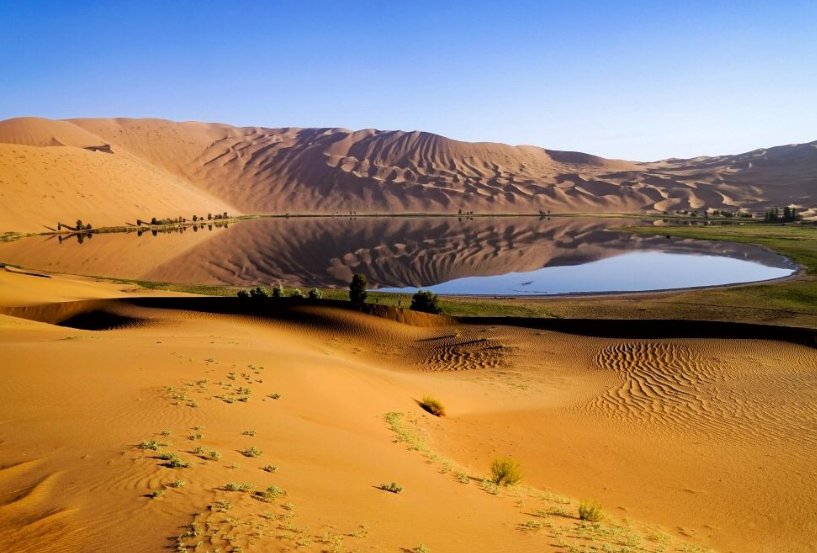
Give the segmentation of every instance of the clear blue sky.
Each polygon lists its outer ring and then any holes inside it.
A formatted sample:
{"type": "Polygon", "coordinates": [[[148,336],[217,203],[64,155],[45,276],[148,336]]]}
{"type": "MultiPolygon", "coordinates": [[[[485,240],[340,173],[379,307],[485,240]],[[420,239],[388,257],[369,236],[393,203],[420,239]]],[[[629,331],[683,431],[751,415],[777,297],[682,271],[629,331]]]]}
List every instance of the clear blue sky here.
{"type": "Polygon", "coordinates": [[[126,116],[226,122],[234,125],[303,126],[424,130],[460,139],[537,145],[639,160],[739,152],[763,146],[817,140],[817,1],[559,1],[260,1],[44,1],[0,0],[0,119],[27,114],[53,118],[126,116]]]}

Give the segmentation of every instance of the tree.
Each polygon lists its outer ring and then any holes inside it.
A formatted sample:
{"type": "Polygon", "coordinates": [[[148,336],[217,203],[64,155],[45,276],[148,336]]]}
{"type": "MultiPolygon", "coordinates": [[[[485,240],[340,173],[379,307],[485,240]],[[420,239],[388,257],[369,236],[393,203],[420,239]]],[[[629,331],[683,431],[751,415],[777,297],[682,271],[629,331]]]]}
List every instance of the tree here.
{"type": "Polygon", "coordinates": [[[250,297],[249,293],[247,291],[243,290],[239,290],[237,293],[237,297],[242,299],[246,299],[250,297]]]}
{"type": "Polygon", "coordinates": [[[322,298],[322,294],[320,290],[316,288],[313,288],[309,290],[308,295],[309,299],[314,300],[318,300],[322,298]]]}
{"type": "Polygon", "coordinates": [[[290,293],[290,297],[297,298],[303,298],[304,296],[302,291],[298,288],[294,288],[290,293]]]}
{"type": "Polygon", "coordinates": [[[359,308],[363,306],[368,295],[366,289],[368,284],[366,276],[361,273],[354,274],[354,275],[350,284],[349,295],[351,301],[355,306],[359,308]]]}
{"type": "Polygon", "coordinates": [[[282,286],[280,284],[276,284],[276,285],[272,287],[272,297],[275,298],[280,298],[284,295],[284,291],[282,286]]]}
{"type": "Polygon", "coordinates": [[[76,229],[78,230],[82,230],[83,228],[83,224],[81,219],[78,219],[76,223],[76,229]]]}
{"type": "Polygon", "coordinates": [[[251,298],[256,299],[267,298],[268,296],[266,292],[261,287],[257,287],[255,288],[250,290],[249,294],[251,298]]]}
{"type": "Polygon", "coordinates": [[[441,313],[442,310],[439,305],[438,296],[429,291],[418,290],[412,297],[410,308],[412,310],[429,313],[437,314],[441,313]]]}

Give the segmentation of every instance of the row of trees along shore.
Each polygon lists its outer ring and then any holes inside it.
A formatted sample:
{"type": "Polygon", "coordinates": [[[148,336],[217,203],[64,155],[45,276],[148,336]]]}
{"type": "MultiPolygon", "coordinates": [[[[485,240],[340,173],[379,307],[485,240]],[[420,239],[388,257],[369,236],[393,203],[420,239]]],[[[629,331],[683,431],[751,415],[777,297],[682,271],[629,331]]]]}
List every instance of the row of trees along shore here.
{"type": "MultiPolygon", "coordinates": [[[[322,291],[317,288],[311,288],[305,296],[300,288],[293,288],[287,296],[282,285],[276,284],[270,288],[269,292],[260,286],[246,290],[237,291],[237,297],[243,299],[252,299],[256,300],[270,298],[276,299],[285,297],[300,298],[307,298],[311,300],[322,300],[322,291]]],[[[349,288],[349,299],[357,309],[364,310],[368,296],[368,280],[362,272],[353,275],[349,288]]],[[[437,295],[429,291],[419,290],[412,297],[410,309],[416,311],[437,314],[442,312],[437,295]]]]}

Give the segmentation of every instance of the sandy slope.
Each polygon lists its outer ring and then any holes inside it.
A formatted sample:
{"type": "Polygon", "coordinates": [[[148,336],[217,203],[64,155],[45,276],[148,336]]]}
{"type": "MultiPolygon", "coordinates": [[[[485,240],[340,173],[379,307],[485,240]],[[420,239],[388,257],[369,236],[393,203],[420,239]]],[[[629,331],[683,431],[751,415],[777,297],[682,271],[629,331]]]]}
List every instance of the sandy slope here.
{"type": "Polygon", "coordinates": [[[133,217],[165,217],[225,211],[264,212],[455,212],[460,209],[484,212],[535,212],[542,209],[565,212],[636,212],[656,210],[719,208],[756,210],[793,203],[806,208],[816,206],[814,183],[817,176],[817,143],[777,147],[738,155],[642,163],[605,159],[591,155],[493,143],[466,143],[423,132],[329,129],[275,129],[147,119],[79,119],[64,121],[25,118],[0,121],[0,186],[5,198],[0,213],[0,230],[38,230],[57,216],[67,219],[83,217],[101,224],[119,224],[133,217]],[[109,145],[113,153],[84,150],[89,146],[109,145]],[[94,202],[82,201],[87,196],[97,196],[94,202]]]}
{"type": "Polygon", "coordinates": [[[741,552],[814,551],[815,522],[810,512],[817,490],[811,463],[817,450],[815,350],[781,343],[716,340],[609,340],[499,326],[415,327],[332,308],[302,307],[267,316],[244,316],[165,308],[167,300],[147,304],[99,299],[126,294],[85,281],[0,272],[0,290],[13,286],[18,302],[41,304],[27,315],[56,321],[69,315],[67,308],[42,302],[88,297],[93,302],[74,305],[91,314],[70,324],[106,321],[112,329],[93,331],[1,316],[0,339],[3,402],[0,411],[0,548],[22,551],[100,551],[115,546],[138,552],[185,545],[188,551],[369,551],[408,551],[424,543],[430,551],[558,551],[606,544],[618,551],[690,551],[689,544],[741,552]],[[478,482],[493,457],[510,454],[522,463],[526,483],[531,487],[484,491],[478,482]],[[382,416],[401,411],[436,458],[397,443],[382,416]],[[595,497],[606,506],[611,518],[599,528],[580,525],[572,497],[595,497]],[[438,420],[420,410],[414,400],[431,393],[445,402],[449,416],[438,420]],[[253,484],[256,491],[275,485],[286,494],[267,503],[254,493],[225,490],[229,482],[253,484]],[[174,452],[190,465],[186,468],[167,468],[158,451],[174,452]],[[375,485],[395,480],[405,488],[399,496],[376,489],[375,485]],[[137,447],[143,439],[167,443],[155,451],[137,447]],[[252,446],[261,452],[256,458],[241,454],[252,446]],[[163,498],[149,499],[148,493],[164,489],[163,498]]]}
{"type": "Polygon", "coordinates": [[[0,229],[5,230],[43,232],[61,222],[73,225],[78,218],[97,227],[120,225],[140,219],[202,215],[209,213],[236,212],[229,203],[193,186],[160,166],[113,146],[113,153],[88,150],[87,146],[104,146],[108,141],[68,122],[28,118],[0,122],[0,229]]]}

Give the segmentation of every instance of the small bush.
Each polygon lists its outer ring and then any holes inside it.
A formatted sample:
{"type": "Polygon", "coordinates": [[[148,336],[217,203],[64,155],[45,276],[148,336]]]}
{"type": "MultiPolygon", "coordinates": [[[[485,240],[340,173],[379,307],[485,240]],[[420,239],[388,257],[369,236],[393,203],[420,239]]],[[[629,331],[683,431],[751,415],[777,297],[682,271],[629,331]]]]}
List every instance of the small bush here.
{"type": "Polygon", "coordinates": [[[147,495],[152,499],[159,499],[163,498],[165,494],[164,490],[156,490],[151,492],[147,495]]]}
{"type": "Polygon", "coordinates": [[[279,284],[276,284],[272,289],[272,297],[275,298],[279,298],[283,297],[284,293],[283,287],[279,284]]]}
{"type": "Polygon", "coordinates": [[[437,295],[429,291],[418,290],[413,296],[410,307],[411,310],[435,314],[439,314],[442,310],[439,305],[439,300],[437,295]]]}
{"type": "Polygon", "coordinates": [[[354,306],[359,308],[363,306],[367,297],[367,290],[368,282],[366,276],[361,273],[353,274],[353,278],[350,284],[349,293],[350,300],[354,306]]]}
{"type": "Polygon", "coordinates": [[[262,453],[262,451],[257,449],[256,448],[251,446],[251,447],[241,451],[242,452],[240,453],[246,457],[252,458],[259,457],[262,453]]]}
{"type": "Polygon", "coordinates": [[[256,431],[254,430],[246,430],[242,432],[242,435],[253,437],[256,435],[256,431]]]}
{"type": "Polygon", "coordinates": [[[217,512],[227,512],[231,507],[231,502],[224,500],[217,500],[212,504],[210,505],[210,509],[217,512]]]}
{"type": "Polygon", "coordinates": [[[254,299],[258,299],[267,298],[268,296],[265,290],[260,287],[256,287],[256,288],[250,290],[249,292],[249,296],[254,299]]]}
{"type": "Polygon", "coordinates": [[[255,487],[252,484],[248,483],[228,482],[224,487],[225,490],[231,492],[246,492],[251,490],[255,487]]]}
{"type": "Polygon", "coordinates": [[[144,440],[138,444],[137,448],[144,450],[152,450],[156,451],[157,450],[164,445],[164,444],[155,440],[144,440]]]}
{"type": "Polygon", "coordinates": [[[491,481],[498,485],[513,485],[521,480],[521,471],[518,463],[509,458],[500,458],[494,460],[491,465],[491,481]]]}
{"type": "Polygon", "coordinates": [[[290,297],[297,298],[303,298],[304,296],[302,291],[298,288],[294,288],[290,293],[290,297]]]}
{"type": "Polygon", "coordinates": [[[215,450],[211,450],[208,455],[208,458],[215,461],[219,460],[221,458],[221,454],[217,451],[215,450]]]}
{"type": "Polygon", "coordinates": [[[273,473],[277,472],[278,468],[277,465],[267,465],[263,467],[262,466],[262,470],[269,473],[273,473]]]}
{"type": "Polygon", "coordinates": [[[377,486],[377,488],[386,491],[396,494],[401,493],[403,489],[400,485],[395,482],[389,483],[382,483],[377,486]]]}
{"type": "Polygon", "coordinates": [[[239,290],[237,293],[237,297],[242,299],[246,299],[250,297],[249,293],[245,290],[239,290]]]}
{"type": "Polygon", "coordinates": [[[438,400],[430,396],[424,396],[422,400],[419,404],[422,409],[435,416],[440,417],[445,416],[445,408],[443,404],[438,400]]]}
{"type": "Polygon", "coordinates": [[[319,289],[315,288],[313,288],[309,290],[308,294],[308,298],[312,300],[317,300],[322,299],[322,293],[319,289]]]}
{"type": "Polygon", "coordinates": [[[184,487],[186,481],[179,479],[173,481],[166,484],[166,486],[171,488],[178,489],[184,487]]]}
{"type": "Polygon", "coordinates": [[[600,522],[605,516],[602,506],[598,503],[594,501],[583,501],[579,503],[578,512],[580,520],[591,522],[600,522]]]}
{"type": "Polygon", "coordinates": [[[280,393],[273,393],[266,396],[269,397],[271,399],[276,400],[280,399],[281,395],[280,393]]]}
{"type": "Polygon", "coordinates": [[[262,491],[255,492],[254,497],[262,501],[266,502],[270,502],[282,495],[285,495],[285,492],[276,486],[272,485],[262,491]]]}

